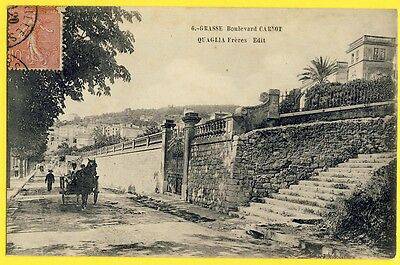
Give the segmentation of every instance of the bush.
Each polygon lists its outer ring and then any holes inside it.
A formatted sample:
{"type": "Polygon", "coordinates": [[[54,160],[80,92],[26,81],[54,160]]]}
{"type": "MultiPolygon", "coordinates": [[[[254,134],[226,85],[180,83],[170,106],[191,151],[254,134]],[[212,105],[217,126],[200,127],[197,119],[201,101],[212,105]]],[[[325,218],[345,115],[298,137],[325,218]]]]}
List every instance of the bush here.
{"type": "Polygon", "coordinates": [[[298,112],[300,109],[300,99],[302,95],[302,93],[300,89],[292,89],[283,101],[279,104],[279,113],[285,113],[298,112]]]}
{"type": "Polygon", "coordinates": [[[311,110],[345,106],[378,102],[382,102],[395,99],[395,85],[390,77],[382,77],[375,80],[362,80],[360,79],[351,81],[344,84],[336,83],[327,83],[315,85],[308,90],[305,96],[305,110],[311,110]]]}
{"type": "Polygon", "coordinates": [[[155,125],[150,125],[146,127],[143,133],[140,134],[136,137],[142,137],[150,135],[161,132],[161,128],[159,126],[155,125]]]}
{"type": "Polygon", "coordinates": [[[389,165],[379,169],[369,181],[354,192],[350,198],[343,200],[343,199],[336,201],[336,208],[331,212],[326,214],[325,221],[323,225],[330,234],[337,239],[347,242],[365,244],[378,247],[393,256],[395,252],[395,248],[396,196],[396,162],[392,161],[389,165]]]}

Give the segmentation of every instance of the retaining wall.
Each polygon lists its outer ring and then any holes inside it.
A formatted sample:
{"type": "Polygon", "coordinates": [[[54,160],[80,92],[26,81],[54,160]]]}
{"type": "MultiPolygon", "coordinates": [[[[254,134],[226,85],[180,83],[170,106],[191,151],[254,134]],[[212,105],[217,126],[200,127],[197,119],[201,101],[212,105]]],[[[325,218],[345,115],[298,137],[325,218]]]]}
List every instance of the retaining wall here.
{"type": "Polygon", "coordinates": [[[314,172],[335,166],[340,163],[359,154],[366,153],[372,153],[387,152],[395,149],[395,142],[396,136],[395,119],[392,115],[382,118],[368,118],[345,120],[329,122],[318,122],[306,124],[285,126],[256,130],[240,136],[237,147],[233,172],[233,178],[241,183],[241,194],[248,197],[248,201],[267,196],[300,180],[307,179],[312,176],[314,172]]]}
{"type": "Polygon", "coordinates": [[[99,181],[101,187],[112,188],[124,191],[136,192],[142,194],[151,194],[155,193],[157,189],[160,189],[158,179],[160,175],[161,165],[161,148],[141,151],[137,152],[129,152],[112,155],[109,155],[96,157],[96,163],[98,164],[97,171],[98,175],[100,176],[99,181]]]}
{"type": "Polygon", "coordinates": [[[232,178],[233,168],[233,164],[235,157],[233,142],[230,140],[223,140],[221,141],[214,141],[199,143],[195,141],[191,146],[190,153],[190,157],[188,171],[188,200],[190,202],[221,211],[224,211],[232,206],[231,202],[236,200],[231,198],[235,195],[235,187],[230,182],[232,178]]]}
{"type": "Polygon", "coordinates": [[[162,163],[164,155],[163,146],[165,141],[162,133],[157,133],[142,137],[136,139],[90,151],[82,155],[83,158],[87,158],[96,159],[97,166],[97,173],[99,177],[99,183],[101,187],[117,189],[123,191],[135,192],[141,194],[151,194],[161,192],[163,183],[163,167],[162,163]]]}
{"type": "Polygon", "coordinates": [[[188,197],[190,202],[225,212],[235,210],[238,206],[247,204],[251,201],[255,201],[262,197],[267,197],[281,188],[285,188],[303,179],[308,179],[316,172],[336,165],[360,153],[367,153],[386,152],[395,149],[395,119],[392,115],[388,117],[353,119],[325,122],[317,122],[298,125],[289,125],[255,130],[248,133],[233,137],[233,139],[220,141],[210,139],[201,141],[195,141],[191,144],[188,177],[188,197]]]}

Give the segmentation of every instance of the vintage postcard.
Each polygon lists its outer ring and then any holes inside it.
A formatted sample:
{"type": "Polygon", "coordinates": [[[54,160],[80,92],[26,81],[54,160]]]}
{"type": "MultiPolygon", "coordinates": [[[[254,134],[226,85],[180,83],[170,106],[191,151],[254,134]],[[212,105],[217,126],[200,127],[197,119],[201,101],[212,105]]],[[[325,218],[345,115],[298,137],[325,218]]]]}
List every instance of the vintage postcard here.
{"type": "Polygon", "coordinates": [[[7,169],[6,256],[41,256],[176,257],[366,259],[393,259],[396,252],[396,204],[397,44],[397,9],[240,8],[100,6],[15,6],[7,6],[7,169]]]}

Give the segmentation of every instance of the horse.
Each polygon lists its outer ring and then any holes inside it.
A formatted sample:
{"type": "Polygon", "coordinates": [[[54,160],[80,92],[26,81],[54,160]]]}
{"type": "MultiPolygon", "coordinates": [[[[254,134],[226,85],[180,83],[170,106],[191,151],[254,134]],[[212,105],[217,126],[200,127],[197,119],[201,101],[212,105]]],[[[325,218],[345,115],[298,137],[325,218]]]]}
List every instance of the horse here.
{"type": "Polygon", "coordinates": [[[88,195],[93,192],[95,192],[95,197],[94,204],[95,204],[97,200],[98,178],[96,170],[97,166],[97,164],[95,160],[88,159],[88,162],[86,166],[76,172],[76,191],[78,196],[81,195],[82,201],[81,205],[83,210],[87,207],[88,195]]]}

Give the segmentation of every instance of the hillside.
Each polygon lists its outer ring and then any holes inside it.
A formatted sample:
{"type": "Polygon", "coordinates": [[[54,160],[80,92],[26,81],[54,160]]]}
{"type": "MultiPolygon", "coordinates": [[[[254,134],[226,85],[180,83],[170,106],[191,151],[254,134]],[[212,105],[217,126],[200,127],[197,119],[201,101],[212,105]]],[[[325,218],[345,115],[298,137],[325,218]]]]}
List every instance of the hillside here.
{"type": "Polygon", "coordinates": [[[200,118],[207,117],[215,112],[227,112],[232,113],[239,106],[235,105],[189,105],[185,106],[172,106],[155,109],[132,109],[128,108],[121,112],[106,113],[99,115],[88,116],[81,118],[77,118],[72,121],[67,121],[59,122],[59,124],[76,124],[101,123],[105,124],[126,123],[131,123],[141,126],[153,125],[161,123],[165,118],[176,120],[174,121],[179,121],[183,114],[184,110],[189,109],[199,113],[200,118]]]}

